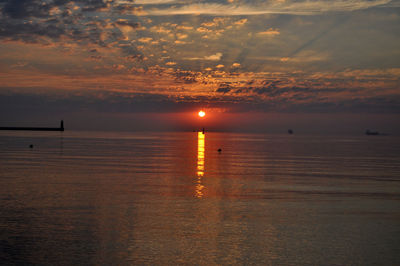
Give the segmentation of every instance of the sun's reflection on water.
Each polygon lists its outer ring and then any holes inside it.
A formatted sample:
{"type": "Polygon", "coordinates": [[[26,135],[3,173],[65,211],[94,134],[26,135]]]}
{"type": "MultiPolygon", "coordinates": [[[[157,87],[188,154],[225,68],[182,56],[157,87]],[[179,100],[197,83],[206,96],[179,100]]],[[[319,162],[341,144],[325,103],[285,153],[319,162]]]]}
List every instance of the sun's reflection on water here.
{"type": "Polygon", "coordinates": [[[203,193],[204,185],[203,187],[201,178],[204,176],[205,162],[205,134],[202,132],[198,132],[198,139],[197,160],[197,183],[196,188],[195,195],[198,199],[203,197],[203,193]]]}

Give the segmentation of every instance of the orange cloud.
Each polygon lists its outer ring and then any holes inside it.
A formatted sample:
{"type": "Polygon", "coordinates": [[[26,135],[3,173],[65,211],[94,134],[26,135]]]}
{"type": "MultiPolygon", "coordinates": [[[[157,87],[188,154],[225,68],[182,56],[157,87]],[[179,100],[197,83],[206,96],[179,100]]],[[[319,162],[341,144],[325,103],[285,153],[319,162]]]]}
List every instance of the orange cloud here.
{"type": "Polygon", "coordinates": [[[273,36],[280,35],[280,31],[277,29],[269,28],[268,30],[261,32],[256,33],[259,35],[268,36],[273,36]]]}
{"type": "Polygon", "coordinates": [[[204,27],[201,27],[197,28],[197,31],[203,33],[205,33],[212,32],[212,31],[204,27]]]}
{"type": "Polygon", "coordinates": [[[223,54],[219,52],[218,53],[208,56],[200,57],[184,58],[187,60],[201,60],[214,61],[218,61],[222,58],[223,54]]]}
{"type": "Polygon", "coordinates": [[[239,26],[246,24],[248,20],[249,19],[243,19],[239,20],[233,23],[236,25],[241,25],[239,26]]]}
{"type": "Polygon", "coordinates": [[[139,38],[138,41],[143,43],[147,43],[153,40],[153,38],[149,37],[142,37],[144,38],[139,38]]]}
{"type": "Polygon", "coordinates": [[[194,28],[191,26],[180,25],[176,27],[176,29],[181,30],[191,30],[194,28]]]}

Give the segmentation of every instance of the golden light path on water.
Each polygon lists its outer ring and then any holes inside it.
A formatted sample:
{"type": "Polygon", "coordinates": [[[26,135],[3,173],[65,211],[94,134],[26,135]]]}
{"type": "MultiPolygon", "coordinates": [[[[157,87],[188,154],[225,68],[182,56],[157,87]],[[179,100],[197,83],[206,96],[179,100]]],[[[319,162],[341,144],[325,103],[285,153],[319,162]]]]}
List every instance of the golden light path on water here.
{"type": "Polygon", "coordinates": [[[196,187],[195,196],[200,199],[203,195],[202,189],[203,191],[204,187],[202,184],[201,179],[204,175],[205,163],[205,133],[201,132],[198,132],[198,139],[197,160],[197,183],[196,187]]]}

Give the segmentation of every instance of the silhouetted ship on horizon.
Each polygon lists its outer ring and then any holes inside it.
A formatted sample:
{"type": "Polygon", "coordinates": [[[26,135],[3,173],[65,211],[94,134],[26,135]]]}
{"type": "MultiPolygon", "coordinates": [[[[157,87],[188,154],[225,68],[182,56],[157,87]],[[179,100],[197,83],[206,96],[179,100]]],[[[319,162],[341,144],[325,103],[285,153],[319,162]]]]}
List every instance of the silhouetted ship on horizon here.
{"type": "Polygon", "coordinates": [[[60,127],[54,127],[56,128],[50,127],[0,127],[0,130],[17,130],[34,131],[64,131],[64,127],[63,120],[61,120],[60,125],[60,127]]]}
{"type": "Polygon", "coordinates": [[[365,133],[367,135],[380,135],[380,133],[376,131],[370,131],[368,128],[365,133]]]}

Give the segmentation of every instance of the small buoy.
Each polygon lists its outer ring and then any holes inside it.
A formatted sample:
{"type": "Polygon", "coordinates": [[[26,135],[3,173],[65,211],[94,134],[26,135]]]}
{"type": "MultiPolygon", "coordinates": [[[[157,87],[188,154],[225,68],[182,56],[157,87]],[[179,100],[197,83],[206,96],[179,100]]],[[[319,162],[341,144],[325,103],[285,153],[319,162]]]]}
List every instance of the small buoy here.
{"type": "Polygon", "coordinates": [[[33,144],[31,144],[30,143],[29,148],[33,148],[33,144]]]}
{"type": "Polygon", "coordinates": [[[221,153],[222,151],[221,147],[220,149],[219,147],[218,152],[221,153]]]}

